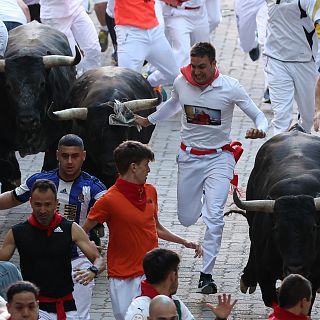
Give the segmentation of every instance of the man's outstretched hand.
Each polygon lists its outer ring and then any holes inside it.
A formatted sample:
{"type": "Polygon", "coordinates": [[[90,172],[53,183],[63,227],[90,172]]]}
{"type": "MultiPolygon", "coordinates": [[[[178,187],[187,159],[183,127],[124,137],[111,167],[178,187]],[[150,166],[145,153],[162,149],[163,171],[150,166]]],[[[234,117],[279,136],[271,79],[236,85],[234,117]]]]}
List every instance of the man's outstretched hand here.
{"type": "Polygon", "coordinates": [[[266,134],[263,130],[260,130],[255,128],[251,128],[247,130],[245,138],[248,139],[252,139],[263,138],[267,135],[266,134]]]}

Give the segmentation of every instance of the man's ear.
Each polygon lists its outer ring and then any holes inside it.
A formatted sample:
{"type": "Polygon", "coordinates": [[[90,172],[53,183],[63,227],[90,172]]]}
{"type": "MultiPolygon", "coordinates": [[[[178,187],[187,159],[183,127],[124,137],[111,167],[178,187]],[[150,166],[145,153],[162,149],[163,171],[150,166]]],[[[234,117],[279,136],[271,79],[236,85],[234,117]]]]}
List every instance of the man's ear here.
{"type": "Polygon", "coordinates": [[[136,170],[136,164],[135,163],[131,163],[130,166],[131,169],[134,173],[136,170]]]}
{"type": "Polygon", "coordinates": [[[301,308],[303,309],[310,304],[310,300],[309,300],[306,298],[302,298],[299,302],[301,308]]]}
{"type": "Polygon", "coordinates": [[[170,271],[167,277],[168,278],[170,279],[170,282],[175,282],[176,280],[176,275],[177,277],[176,273],[178,272],[174,271],[170,271]]]}

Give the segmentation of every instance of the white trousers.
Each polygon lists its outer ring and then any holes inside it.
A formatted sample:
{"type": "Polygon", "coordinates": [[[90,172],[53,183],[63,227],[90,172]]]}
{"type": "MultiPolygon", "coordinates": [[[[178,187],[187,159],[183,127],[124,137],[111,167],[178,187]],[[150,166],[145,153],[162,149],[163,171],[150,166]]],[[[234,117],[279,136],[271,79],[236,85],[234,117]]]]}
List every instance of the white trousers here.
{"type": "Polygon", "coordinates": [[[178,67],[187,66],[190,62],[190,49],[192,45],[198,42],[209,42],[210,38],[208,18],[206,6],[202,5],[199,9],[191,10],[177,9],[165,4],[163,6],[163,15],[165,23],[166,35],[171,46],[178,65],[178,67]]]}
{"type": "MultiPolygon", "coordinates": [[[[41,310],[39,310],[39,320],[58,320],[57,315],[56,313],[51,313],[41,310]]],[[[68,311],[70,312],[66,312],[66,319],[69,320],[77,320],[79,319],[77,313],[77,311],[68,311]]]]}
{"type": "MultiPolygon", "coordinates": [[[[268,18],[268,8],[266,3],[264,3],[260,8],[257,13],[256,18],[257,29],[258,35],[258,42],[260,46],[260,51],[263,52],[264,50],[264,46],[266,38],[266,33],[268,18]]],[[[265,55],[262,55],[260,60],[262,65],[262,69],[264,70],[265,88],[265,90],[268,86],[267,77],[267,75],[265,71],[266,62],[267,60],[265,55]]]]}
{"type": "Polygon", "coordinates": [[[315,62],[298,63],[292,62],[284,62],[267,57],[266,71],[268,78],[268,82],[272,109],[274,113],[272,123],[274,130],[274,135],[287,131],[290,128],[292,120],[293,102],[296,101],[298,107],[298,111],[300,115],[299,123],[309,134],[313,124],[313,118],[315,110],[315,97],[316,69],[315,62]]]}
{"type": "MultiPolygon", "coordinates": [[[[90,311],[92,299],[92,295],[94,284],[94,280],[89,283],[89,284],[85,286],[75,281],[73,277],[73,272],[72,277],[74,281],[74,287],[73,296],[76,304],[79,320],[90,320],[90,311]]],[[[72,260],[72,269],[78,268],[81,269],[88,269],[92,264],[83,254],[77,258],[72,260]]]]}
{"type": "Polygon", "coordinates": [[[220,248],[224,224],[223,213],[224,207],[226,202],[235,165],[235,161],[233,155],[229,152],[222,152],[213,154],[198,156],[190,154],[180,149],[177,159],[178,165],[178,184],[177,189],[178,211],[178,218],[182,225],[187,226],[195,224],[201,215],[206,226],[206,231],[204,236],[203,249],[204,250],[202,271],[203,273],[212,274],[216,259],[220,248]]]}
{"type": "Polygon", "coordinates": [[[206,0],[206,4],[208,19],[210,32],[214,31],[222,20],[221,9],[221,5],[220,0],[206,0]]]}
{"type": "Polygon", "coordinates": [[[99,43],[98,36],[94,25],[92,21],[81,5],[79,8],[72,16],[64,18],[44,19],[41,18],[42,23],[50,26],[62,32],[67,36],[71,50],[75,55],[75,45],[78,44],[84,55],[83,59],[77,67],[78,71],[80,68],[84,72],[88,70],[97,68],[101,66],[101,49],[99,43]]]}
{"type": "Polygon", "coordinates": [[[118,65],[121,67],[127,67],[140,73],[144,62],[146,60],[156,68],[157,70],[148,77],[148,80],[153,87],[160,85],[171,84],[179,73],[179,70],[171,47],[165,36],[163,26],[159,26],[149,29],[142,29],[131,26],[116,25],[115,31],[116,30],[118,49],[118,65]]]}
{"type": "Polygon", "coordinates": [[[111,301],[114,317],[117,320],[125,320],[125,315],[132,300],[141,294],[141,281],[145,279],[144,275],[136,277],[125,279],[113,278],[109,278],[109,289],[111,301]]]}
{"type": "Polygon", "coordinates": [[[237,22],[238,33],[239,33],[240,46],[243,51],[247,53],[253,48],[257,47],[258,43],[257,34],[256,36],[257,29],[256,16],[261,6],[265,4],[265,0],[235,0],[235,11],[237,22]]]}

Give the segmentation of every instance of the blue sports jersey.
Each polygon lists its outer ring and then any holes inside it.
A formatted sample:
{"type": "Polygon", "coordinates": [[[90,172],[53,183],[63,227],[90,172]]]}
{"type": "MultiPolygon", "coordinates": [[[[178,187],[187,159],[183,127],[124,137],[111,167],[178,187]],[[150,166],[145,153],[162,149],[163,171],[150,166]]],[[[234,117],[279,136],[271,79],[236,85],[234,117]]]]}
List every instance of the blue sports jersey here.
{"type": "MultiPolygon", "coordinates": [[[[31,176],[22,184],[14,190],[14,194],[18,201],[23,202],[23,203],[28,201],[31,195],[31,189],[35,181],[41,179],[47,179],[53,182],[57,188],[57,196],[59,203],[57,208],[61,215],[70,221],[74,221],[82,226],[90,209],[98,198],[100,198],[106,191],[105,185],[97,178],[83,171],[82,170],[79,177],[73,181],[67,182],[60,178],[58,169],[50,171],[37,173],[31,176]]],[[[77,256],[76,252],[74,252],[73,257],[77,256]]]]}

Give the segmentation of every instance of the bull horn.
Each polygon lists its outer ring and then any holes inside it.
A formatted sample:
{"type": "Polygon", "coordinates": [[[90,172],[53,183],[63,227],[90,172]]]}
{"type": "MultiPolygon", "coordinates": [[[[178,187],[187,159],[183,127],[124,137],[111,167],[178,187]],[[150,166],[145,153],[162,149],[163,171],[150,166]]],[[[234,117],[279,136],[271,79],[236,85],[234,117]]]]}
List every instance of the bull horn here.
{"type": "Polygon", "coordinates": [[[320,197],[316,197],[318,198],[314,198],[314,203],[317,210],[320,210],[320,197]]]}
{"type": "Polygon", "coordinates": [[[239,199],[237,193],[236,188],[233,193],[233,199],[235,204],[241,209],[249,211],[258,211],[263,212],[272,213],[274,208],[275,200],[257,200],[243,201],[239,199]]]}
{"type": "Polygon", "coordinates": [[[58,111],[53,111],[54,105],[54,103],[52,102],[47,112],[49,118],[53,120],[61,121],[74,120],[85,120],[87,119],[88,109],[86,108],[74,108],[66,109],[58,111]]]}
{"type": "Polygon", "coordinates": [[[149,109],[153,108],[159,104],[158,102],[158,98],[155,98],[151,99],[144,99],[127,101],[123,103],[124,105],[134,113],[140,111],[149,109]]]}
{"type": "Polygon", "coordinates": [[[77,46],[75,47],[76,55],[77,56],[73,57],[61,55],[51,55],[43,56],[43,65],[44,63],[46,69],[51,68],[57,66],[71,66],[76,65],[80,62],[81,58],[81,55],[79,50],[77,46]]]}
{"type": "Polygon", "coordinates": [[[5,59],[0,59],[0,72],[4,72],[5,70],[5,59]]]}

